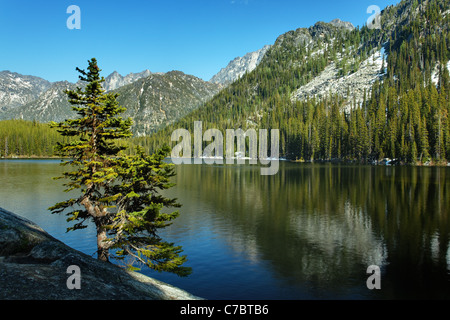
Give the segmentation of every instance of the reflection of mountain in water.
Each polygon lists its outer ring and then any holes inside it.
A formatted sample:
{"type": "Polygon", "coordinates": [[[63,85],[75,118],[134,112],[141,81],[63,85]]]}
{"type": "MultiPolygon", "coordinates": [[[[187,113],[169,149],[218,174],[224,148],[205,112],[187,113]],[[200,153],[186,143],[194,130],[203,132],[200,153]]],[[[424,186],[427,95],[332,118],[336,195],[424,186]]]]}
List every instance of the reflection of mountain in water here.
{"type": "Polygon", "coordinates": [[[305,241],[315,248],[315,253],[302,258],[302,266],[301,270],[305,277],[312,277],[318,274],[329,277],[335,273],[334,268],[338,265],[343,265],[350,266],[356,263],[362,264],[366,266],[375,265],[382,267],[386,262],[386,248],[382,240],[374,234],[371,219],[361,209],[355,208],[347,201],[340,215],[314,214],[300,214],[292,219],[292,228],[299,238],[305,241]]]}
{"type": "Polygon", "coordinates": [[[434,168],[397,168],[349,166],[281,164],[279,175],[264,177],[256,166],[198,166],[178,167],[175,192],[188,216],[199,221],[213,217],[227,224],[226,230],[217,230],[235,252],[245,252],[250,262],[267,262],[281,280],[298,285],[340,290],[342,283],[365,290],[366,270],[369,265],[379,265],[382,269],[384,288],[389,288],[388,293],[394,295],[408,279],[414,279],[418,288],[430,281],[438,287],[435,294],[446,293],[449,297],[448,287],[441,287],[450,281],[447,271],[449,267],[449,216],[450,200],[447,194],[450,186],[448,180],[449,170],[434,168]]]}

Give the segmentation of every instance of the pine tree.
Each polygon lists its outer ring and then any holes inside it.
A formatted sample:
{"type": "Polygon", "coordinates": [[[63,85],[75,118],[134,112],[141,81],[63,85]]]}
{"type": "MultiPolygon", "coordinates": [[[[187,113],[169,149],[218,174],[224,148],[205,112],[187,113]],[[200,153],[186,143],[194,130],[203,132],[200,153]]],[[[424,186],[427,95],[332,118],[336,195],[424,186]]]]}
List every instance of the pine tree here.
{"type": "MultiPolygon", "coordinates": [[[[180,266],[186,261],[186,256],[179,256],[181,248],[165,242],[157,235],[157,229],[167,227],[179,212],[168,214],[160,212],[165,207],[177,207],[175,200],[162,197],[158,192],[173,186],[168,182],[173,173],[173,169],[163,161],[170,151],[166,146],[151,156],[146,156],[140,148],[134,156],[124,156],[123,151],[128,147],[117,141],[131,136],[131,121],[118,116],[127,109],[119,106],[116,100],[117,94],[105,92],[101,85],[104,79],[101,75],[95,57],[89,61],[88,71],[77,68],[81,80],[87,83],[85,88],[66,92],[73,109],[79,116],[75,119],[70,119],[60,123],[51,123],[51,126],[57,128],[61,135],[78,138],[68,143],[58,143],[57,152],[62,156],[70,158],[62,164],[74,166],[73,171],[64,172],[62,177],[69,180],[66,191],[81,189],[81,196],[58,203],[49,209],[54,213],[62,213],[68,208],[68,222],[77,222],[68,231],[86,228],[86,222],[93,221],[97,231],[97,251],[99,260],[108,261],[112,253],[115,258],[122,259],[127,256],[131,256],[154,270],[173,272],[182,276],[188,275],[191,269],[180,266]]],[[[129,268],[133,268],[133,263],[128,263],[129,268]]]]}
{"type": "Polygon", "coordinates": [[[419,151],[420,153],[419,161],[423,162],[427,162],[430,158],[429,150],[428,133],[426,121],[424,117],[423,122],[421,121],[419,129],[420,131],[419,141],[420,143],[419,151]]]}

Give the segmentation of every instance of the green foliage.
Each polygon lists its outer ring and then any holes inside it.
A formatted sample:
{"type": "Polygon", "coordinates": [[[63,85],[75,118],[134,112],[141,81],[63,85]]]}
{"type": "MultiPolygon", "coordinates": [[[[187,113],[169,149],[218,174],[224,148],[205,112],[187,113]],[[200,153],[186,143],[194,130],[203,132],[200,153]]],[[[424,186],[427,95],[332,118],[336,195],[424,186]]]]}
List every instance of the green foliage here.
{"type": "Polygon", "coordinates": [[[156,234],[157,229],[168,227],[178,215],[178,211],[167,213],[160,212],[165,207],[180,207],[175,199],[166,198],[156,193],[155,189],[164,190],[174,186],[170,181],[170,177],[174,176],[173,165],[163,162],[171,150],[167,146],[150,156],[145,155],[141,147],[137,149],[137,154],[132,156],[125,156],[117,159],[117,167],[118,183],[109,186],[108,194],[114,194],[119,200],[113,197],[102,200],[107,204],[115,205],[117,213],[108,229],[115,237],[109,240],[115,243],[112,249],[116,249],[116,259],[123,259],[127,256],[131,256],[155,270],[162,271],[170,271],[184,276],[190,273],[190,268],[179,267],[187,260],[185,256],[179,256],[182,248],[169,243],[163,242],[156,234]]]}
{"type": "Polygon", "coordinates": [[[214,99],[184,118],[151,136],[140,138],[139,144],[153,151],[164,143],[170,144],[171,132],[178,128],[184,128],[193,132],[193,121],[202,121],[206,129],[215,128],[221,130],[243,128],[280,129],[281,156],[291,159],[325,160],[340,159],[364,162],[386,158],[397,158],[405,163],[432,162],[441,163],[450,158],[449,93],[449,73],[446,66],[450,56],[449,21],[450,15],[442,14],[450,9],[447,1],[433,0],[415,7],[419,10],[414,19],[408,17],[407,2],[385,9],[382,18],[383,30],[370,30],[366,26],[352,31],[336,30],[312,43],[314,47],[299,45],[296,41],[305,31],[301,29],[284,34],[268,52],[258,67],[216,95],[214,99]],[[336,61],[342,76],[357,71],[360,62],[364,61],[374,50],[380,50],[382,43],[388,43],[384,46],[389,57],[383,62],[387,69],[382,81],[376,81],[361,106],[353,104],[351,110],[345,110],[342,105],[352,103],[332,93],[322,99],[310,98],[300,101],[293,101],[291,94],[321,72],[331,61],[336,61]],[[437,84],[431,81],[437,65],[437,84]],[[311,54],[312,49],[319,53],[311,54]]]}
{"type": "MultiPolygon", "coordinates": [[[[126,256],[132,256],[139,262],[155,270],[173,272],[183,277],[190,273],[190,269],[182,266],[187,257],[178,255],[182,252],[181,247],[162,241],[157,233],[158,229],[167,227],[177,216],[179,212],[162,213],[163,207],[178,207],[176,200],[163,197],[158,193],[172,186],[169,180],[174,174],[172,167],[163,161],[170,151],[166,146],[148,157],[139,147],[134,155],[124,155],[123,151],[128,147],[122,142],[116,143],[120,140],[131,136],[130,128],[132,124],[130,119],[123,120],[118,115],[126,110],[116,102],[117,94],[104,92],[101,85],[104,80],[100,73],[96,60],[89,60],[88,71],[77,69],[81,74],[80,79],[87,83],[85,90],[66,91],[73,109],[78,114],[78,118],[70,119],[60,123],[51,123],[51,127],[56,128],[62,136],[74,138],[71,142],[57,144],[57,152],[68,160],[63,164],[73,166],[73,171],[65,171],[62,177],[70,181],[65,184],[67,191],[81,189],[81,196],[58,203],[49,209],[54,213],[66,213],[69,222],[76,222],[68,231],[86,228],[86,222],[93,221],[97,230],[98,259],[108,261],[111,255],[115,258],[122,259],[126,256]]],[[[133,268],[130,262],[129,267],[133,268]]]]}
{"type": "MultiPolygon", "coordinates": [[[[382,159],[386,157],[398,159],[405,163],[443,163],[450,159],[449,80],[450,76],[447,67],[450,55],[449,22],[450,17],[448,1],[431,0],[429,1],[402,1],[396,6],[388,6],[382,15],[382,29],[357,28],[351,31],[335,28],[323,23],[317,26],[326,32],[322,36],[316,36],[308,47],[310,30],[300,29],[283,34],[266,54],[259,66],[220,92],[211,100],[185,117],[148,137],[123,137],[115,142],[116,146],[138,145],[152,152],[171,142],[171,134],[175,129],[184,128],[193,133],[194,121],[202,121],[205,129],[216,128],[223,132],[227,129],[280,129],[281,155],[289,159],[323,160],[340,159],[362,162],[382,159]],[[357,71],[361,62],[366,60],[375,50],[379,50],[383,44],[388,55],[384,62],[387,71],[381,80],[375,82],[366,94],[362,106],[331,93],[322,99],[307,97],[299,102],[292,98],[292,93],[321,73],[330,63],[335,62],[342,76],[357,71]]],[[[128,148],[122,152],[135,156],[135,148],[128,148]]],[[[83,147],[80,145],[72,145],[74,149],[83,147]]],[[[0,151],[5,141],[0,140],[0,151]]]]}
{"type": "Polygon", "coordinates": [[[54,147],[59,142],[68,142],[70,138],[60,136],[56,130],[50,128],[45,124],[39,123],[35,121],[15,120],[4,120],[0,122],[0,157],[50,157],[54,156],[54,147]]]}

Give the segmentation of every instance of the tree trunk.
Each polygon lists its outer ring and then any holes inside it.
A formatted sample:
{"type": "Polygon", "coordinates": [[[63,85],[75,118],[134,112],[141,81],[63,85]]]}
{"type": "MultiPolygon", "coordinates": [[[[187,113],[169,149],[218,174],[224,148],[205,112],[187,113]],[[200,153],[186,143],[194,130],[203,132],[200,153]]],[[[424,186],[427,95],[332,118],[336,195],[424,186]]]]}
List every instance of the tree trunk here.
{"type": "Polygon", "coordinates": [[[98,260],[109,262],[109,253],[108,242],[106,241],[107,237],[107,236],[106,232],[102,226],[97,226],[97,248],[98,260]]]}
{"type": "Polygon", "coordinates": [[[94,219],[97,231],[97,248],[98,260],[109,262],[109,253],[110,243],[107,239],[107,233],[104,227],[106,225],[105,220],[106,222],[107,208],[99,208],[93,205],[91,201],[89,200],[89,196],[87,196],[79,203],[84,206],[89,215],[91,215],[94,219]]]}

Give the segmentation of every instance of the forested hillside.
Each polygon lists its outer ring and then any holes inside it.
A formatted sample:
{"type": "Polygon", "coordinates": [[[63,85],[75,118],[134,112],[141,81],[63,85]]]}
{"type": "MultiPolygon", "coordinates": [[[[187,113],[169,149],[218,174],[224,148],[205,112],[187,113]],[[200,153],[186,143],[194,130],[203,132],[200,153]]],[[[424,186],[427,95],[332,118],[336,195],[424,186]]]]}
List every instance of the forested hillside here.
{"type": "Polygon", "coordinates": [[[51,129],[47,124],[43,124],[35,121],[15,120],[5,120],[0,122],[0,158],[9,157],[29,157],[33,156],[38,157],[52,157],[54,154],[54,148],[58,142],[64,141],[63,139],[55,129],[51,129]]]}
{"type": "Polygon", "coordinates": [[[381,29],[370,29],[366,26],[352,30],[337,28],[327,23],[319,23],[308,29],[300,29],[281,35],[256,69],[222,91],[211,101],[178,122],[150,137],[140,139],[148,148],[153,149],[164,143],[170,144],[171,132],[178,128],[185,128],[193,132],[193,121],[203,121],[204,129],[215,128],[221,130],[243,128],[280,129],[281,140],[280,144],[282,156],[292,159],[317,160],[346,159],[366,162],[386,158],[396,158],[406,163],[414,163],[432,161],[436,163],[443,162],[450,157],[449,98],[449,74],[447,66],[449,54],[449,11],[448,2],[441,0],[424,1],[402,1],[399,5],[386,8],[382,14],[381,29]],[[383,46],[387,54],[387,60],[383,65],[383,77],[374,82],[361,104],[350,101],[331,92],[324,98],[309,97],[301,100],[293,99],[292,93],[316,77],[331,63],[336,63],[340,69],[341,76],[347,76],[357,71],[360,65],[383,46]]]}
{"type": "MultiPolygon", "coordinates": [[[[46,158],[55,157],[55,148],[58,143],[67,142],[69,138],[60,135],[55,128],[51,128],[48,124],[35,121],[19,120],[2,120],[0,123],[0,158],[24,158],[39,157],[46,158]]],[[[135,147],[140,140],[136,138],[132,138],[125,141],[118,142],[118,144],[126,144],[130,146],[127,152],[130,154],[135,154],[135,147]]]]}
{"type": "MultiPolygon", "coordinates": [[[[328,23],[320,22],[309,28],[302,28],[282,34],[267,52],[259,65],[255,69],[221,91],[211,100],[174,123],[152,135],[133,139],[132,144],[137,143],[152,151],[164,144],[173,145],[170,140],[172,132],[179,128],[187,128],[192,134],[195,121],[203,121],[203,129],[216,128],[224,132],[228,129],[280,129],[280,156],[294,160],[317,161],[341,160],[363,162],[370,162],[386,158],[399,159],[402,163],[419,164],[426,163],[441,164],[450,160],[449,85],[449,60],[450,54],[449,23],[450,13],[448,0],[404,0],[396,6],[391,6],[382,11],[380,29],[371,29],[366,26],[359,28],[344,28],[328,23]],[[330,90],[328,94],[304,96],[298,93],[332,66],[336,72],[333,78],[350,80],[358,75],[358,70],[374,62],[374,57],[381,49],[385,54],[378,73],[364,90],[361,101],[356,99],[353,92],[357,87],[348,87],[345,94],[339,94],[344,90],[330,90]]],[[[0,127],[0,155],[22,154],[51,155],[54,132],[35,123],[30,127],[21,122],[1,122],[0,127]],[[44,132],[36,135],[36,128],[41,128],[44,132]]]]}

